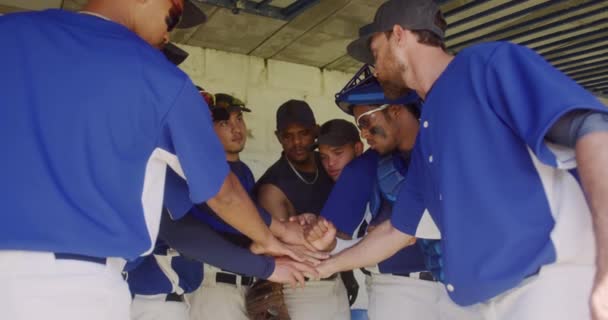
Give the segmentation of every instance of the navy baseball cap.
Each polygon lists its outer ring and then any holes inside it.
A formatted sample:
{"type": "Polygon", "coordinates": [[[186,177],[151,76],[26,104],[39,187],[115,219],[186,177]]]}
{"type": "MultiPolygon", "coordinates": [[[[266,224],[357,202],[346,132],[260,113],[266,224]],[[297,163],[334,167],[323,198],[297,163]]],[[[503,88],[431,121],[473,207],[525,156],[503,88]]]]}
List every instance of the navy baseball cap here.
{"type": "Polygon", "coordinates": [[[357,127],[352,123],[346,120],[340,119],[334,119],[328,121],[321,126],[317,142],[318,145],[327,145],[335,147],[346,145],[346,144],[360,142],[360,136],[357,127]]]}
{"type": "Polygon", "coordinates": [[[181,64],[189,56],[188,52],[185,51],[178,47],[174,44],[170,42],[169,43],[168,43],[162,48],[162,52],[168,60],[177,66],[181,64]]]}
{"type": "Polygon", "coordinates": [[[207,21],[207,15],[195,4],[190,0],[185,0],[184,5],[183,12],[179,22],[176,27],[176,28],[180,29],[184,29],[191,28],[204,23],[207,21]]]}
{"type": "Polygon", "coordinates": [[[291,124],[297,123],[302,125],[306,127],[311,127],[316,125],[316,121],[312,110],[309,105],[305,101],[292,99],[282,104],[278,109],[276,115],[276,120],[277,130],[281,131],[291,124]]]}
{"type": "Polygon", "coordinates": [[[435,24],[436,14],[441,12],[439,7],[434,0],[389,0],[381,5],[376,12],[373,22],[360,28],[359,31],[359,38],[350,43],[347,48],[347,52],[355,59],[368,64],[374,64],[374,58],[369,47],[371,37],[378,32],[384,32],[392,30],[394,25],[399,25],[404,28],[411,30],[427,30],[432,32],[442,39],[444,38],[444,31],[435,24]]]}

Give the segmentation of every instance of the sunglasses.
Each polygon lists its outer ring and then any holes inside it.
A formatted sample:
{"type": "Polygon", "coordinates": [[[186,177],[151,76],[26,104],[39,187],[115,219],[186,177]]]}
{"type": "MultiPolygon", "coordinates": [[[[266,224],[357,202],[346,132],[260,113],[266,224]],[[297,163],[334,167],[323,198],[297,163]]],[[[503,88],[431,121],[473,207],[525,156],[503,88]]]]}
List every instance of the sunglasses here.
{"type": "Polygon", "coordinates": [[[369,129],[371,125],[371,119],[373,114],[377,112],[385,109],[389,107],[389,104],[385,104],[375,109],[370,110],[362,114],[358,117],[356,119],[356,123],[359,130],[369,129]]]}
{"type": "Polygon", "coordinates": [[[180,0],[171,0],[172,6],[169,11],[168,15],[165,19],[165,21],[167,25],[167,31],[170,32],[177,26],[181,19],[183,12],[183,7],[180,2],[180,0]]]}
{"type": "Polygon", "coordinates": [[[199,91],[204,99],[208,106],[214,106],[215,104],[215,99],[214,95],[208,92],[204,91],[199,91]]]}

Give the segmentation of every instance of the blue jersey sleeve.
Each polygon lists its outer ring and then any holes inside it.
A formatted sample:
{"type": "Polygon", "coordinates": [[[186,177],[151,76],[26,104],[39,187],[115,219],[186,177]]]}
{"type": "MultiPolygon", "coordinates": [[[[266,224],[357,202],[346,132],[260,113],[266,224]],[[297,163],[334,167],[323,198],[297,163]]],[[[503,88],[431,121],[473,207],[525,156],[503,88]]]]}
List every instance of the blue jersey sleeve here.
{"type": "MultiPolygon", "coordinates": [[[[217,231],[237,234],[241,234],[240,232],[225,222],[206,204],[202,204],[198,206],[194,206],[190,211],[190,214],[199,220],[205,223],[217,231]]],[[[252,172],[246,164],[240,161],[235,162],[229,162],[230,169],[238,178],[244,189],[251,195],[251,190],[253,189],[255,182],[252,172]]],[[[269,213],[259,206],[256,206],[261,217],[267,226],[270,226],[272,220],[269,213]]]]}
{"type": "Polygon", "coordinates": [[[378,155],[373,151],[367,151],[367,152],[351,161],[343,170],[339,178],[333,188],[320,214],[333,223],[338,230],[349,235],[353,233],[364,217],[367,204],[370,199],[376,175],[378,159],[378,155]]]}
{"type": "Polygon", "coordinates": [[[590,93],[564,74],[552,66],[539,55],[528,48],[508,43],[504,43],[495,50],[487,63],[485,84],[489,102],[494,111],[518,136],[522,138],[541,161],[548,165],[566,168],[575,167],[574,154],[572,150],[561,150],[554,146],[550,148],[545,141],[545,135],[557,120],[568,112],[579,109],[597,110],[603,112],[608,112],[606,108],[590,93]]]}
{"type": "Polygon", "coordinates": [[[392,225],[399,230],[404,233],[415,236],[425,210],[424,198],[422,193],[424,180],[424,172],[421,165],[423,163],[422,155],[418,148],[414,147],[411,158],[407,175],[405,180],[400,188],[392,213],[391,220],[392,225]]]}
{"type": "Polygon", "coordinates": [[[179,175],[186,179],[189,191],[191,202],[196,204],[204,202],[216,194],[219,190],[229,171],[223,148],[215,133],[207,106],[192,83],[188,80],[174,103],[173,107],[166,116],[164,129],[160,141],[161,150],[157,156],[167,163],[179,175]]]}
{"type": "Polygon", "coordinates": [[[159,233],[159,238],[165,241],[168,245],[176,250],[183,256],[216,266],[225,270],[245,275],[266,279],[274,272],[275,264],[273,259],[269,257],[255,254],[230,242],[214,231],[208,226],[189,215],[179,220],[172,220],[167,214],[163,213],[159,233]]]}
{"type": "Polygon", "coordinates": [[[167,209],[173,218],[181,217],[190,211],[193,206],[193,204],[189,196],[189,190],[186,181],[174,172],[171,168],[167,168],[164,198],[163,204],[167,209]]]}

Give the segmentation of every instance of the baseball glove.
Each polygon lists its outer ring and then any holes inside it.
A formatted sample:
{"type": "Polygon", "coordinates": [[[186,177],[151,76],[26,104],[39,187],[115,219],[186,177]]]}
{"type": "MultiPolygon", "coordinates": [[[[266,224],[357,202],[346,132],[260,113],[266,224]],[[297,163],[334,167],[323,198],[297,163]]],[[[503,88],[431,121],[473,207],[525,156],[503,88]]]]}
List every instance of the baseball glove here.
{"type": "Polygon", "coordinates": [[[283,285],[281,284],[263,280],[259,280],[250,287],[246,294],[245,301],[245,306],[250,320],[291,320],[284,300],[283,291],[283,285]]]}

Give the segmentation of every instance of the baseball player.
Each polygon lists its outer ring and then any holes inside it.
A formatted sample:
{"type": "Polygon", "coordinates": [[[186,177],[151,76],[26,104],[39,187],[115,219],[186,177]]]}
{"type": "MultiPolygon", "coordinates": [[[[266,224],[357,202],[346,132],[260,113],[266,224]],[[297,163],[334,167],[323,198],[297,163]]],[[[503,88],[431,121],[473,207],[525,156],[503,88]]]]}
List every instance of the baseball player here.
{"type": "MultiPolygon", "coordinates": [[[[280,159],[268,169],[256,184],[256,194],[259,204],[264,208],[276,219],[284,219],[304,213],[319,214],[331,190],[333,183],[331,179],[323,169],[318,153],[312,149],[319,129],[312,111],[310,107],[306,102],[298,100],[289,100],[279,107],[276,114],[277,124],[276,136],[284,149],[280,159]]],[[[309,281],[305,288],[296,290],[289,288],[284,289],[285,302],[291,318],[295,320],[304,319],[349,319],[350,310],[347,291],[339,275],[328,275],[322,281],[309,281]]]]}
{"type": "MultiPolygon", "coordinates": [[[[344,167],[354,159],[362,154],[364,146],[360,138],[358,129],[351,122],[341,119],[332,119],[320,126],[318,141],[318,147],[322,165],[324,169],[332,179],[335,182],[340,176],[344,167]]],[[[351,307],[351,319],[356,320],[362,320],[367,319],[368,298],[365,286],[365,275],[359,270],[353,270],[352,275],[353,279],[351,280],[356,286],[356,292],[349,294],[349,300],[351,307]]],[[[341,233],[341,237],[351,239],[346,235],[341,233]]],[[[335,183],[334,187],[338,186],[335,183]]]]}
{"type": "MultiPolygon", "coordinates": [[[[168,207],[161,222],[159,238],[152,255],[146,257],[130,266],[127,278],[130,290],[134,298],[131,307],[131,318],[135,320],[158,319],[189,319],[189,309],[183,294],[191,293],[199,287],[203,278],[203,262],[211,262],[218,266],[260,278],[280,282],[293,282],[292,273],[306,270],[310,273],[315,273],[312,268],[296,262],[283,259],[277,260],[262,256],[258,256],[228,241],[192,217],[196,217],[199,212],[191,203],[187,195],[185,184],[175,173],[169,172],[164,204],[168,207]],[[172,214],[181,210],[189,211],[189,216],[178,223],[165,218],[172,214]],[[213,244],[212,250],[205,247],[213,244]],[[177,191],[183,190],[182,197],[177,191]]],[[[200,92],[205,97],[213,98],[207,92],[200,92]]]]}
{"type": "Polygon", "coordinates": [[[319,267],[321,274],[371,264],[384,259],[403,247],[413,243],[423,217],[423,208],[427,208],[442,234],[445,289],[457,304],[479,311],[485,319],[590,319],[606,319],[606,219],[608,184],[608,140],[607,109],[593,96],[529,49],[509,43],[485,43],[463,50],[455,57],[445,51],[443,45],[445,23],[436,3],[424,0],[390,0],[379,7],[373,22],[360,30],[360,38],[349,45],[348,52],[358,60],[375,64],[375,73],[387,97],[396,97],[411,87],[424,101],[420,131],[405,184],[401,187],[391,220],[380,225],[356,246],[334,257],[319,267]],[[575,167],[578,174],[567,171],[575,167]],[[592,314],[588,303],[590,293],[592,314]]]}
{"type": "MultiPolygon", "coordinates": [[[[342,230],[354,230],[351,237],[360,238],[384,220],[390,218],[391,208],[407,171],[414,138],[418,131],[418,120],[420,113],[417,95],[407,95],[395,101],[386,98],[368,66],[364,66],[337,96],[336,103],[346,113],[356,116],[362,135],[373,149],[353,161],[343,170],[342,179],[338,180],[322,213],[324,217],[335,220],[342,230]],[[400,107],[403,114],[394,114],[396,105],[400,107]],[[383,155],[377,156],[379,150],[383,155]]],[[[438,240],[419,239],[417,246],[403,250],[374,267],[363,269],[367,275],[369,295],[369,318],[374,319],[391,319],[405,313],[414,318],[438,319],[442,313],[452,319],[479,319],[476,313],[459,307],[450,300],[441,284],[435,281],[442,279],[441,256],[438,240]]],[[[432,223],[424,232],[426,237],[436,238],[441,237],[432,223]]]]}
{"type": "Polygon", "coordinates": [[[320,128],[319,135],[317,142],[322,166],[330,177],[334,182],[338,179],[344,167],[355,158],[362,154],[363,150],[363,144],[360,139],[358,129],[351,123],[342,119],[334,119],[326,122],[320,128]]]}
{"type": "MultiPolygon", "coordinates": [[[[363,150],[363,144],[360,139],[358,129],[351,123],[342,119],[335,119],[325,122],[320,128],[317,143],[322,166],[327,173],[334,182],[338,179],[344,167],[351,161],[362,154],[363,150]]],[[[349,274],[341,273],[341,277],[350,276],[349,302],[351,307],[351,319],[366,319],[367,299],[367,295],[364,288],[360,288],[364,282],[364,275],[359,270],[355,270],[349,274]]],[[[349,236],[343,235],[346,239],[349,236]]]]}
{"type": "Polygon", "coordinates": [[[2,319],[129,319],[130,294],[121,274],[125,262],[152,251],[157,235],[161,216],[162,196],[167,164],[188,181],[190,199],[195,203],[207,202],[223,218],[256,242],[259,252],[293,254],[271,234],[234,175],[229,174],[222,148],[213,131],[210,119],[198,92],[187,76],[163,57],[158,48],[167,41],[168,33],[179,21],[183,5],[181,0],[136,1],[132,0],[91,0],[81,13],[53,10],[10,14],[0,17],[0,35],[4,43],[0,58],[0,115],[1,141],[6,155],[0,162],[7,171],[3,176],[0,192],[4,207],[0,229],[0,281],[4,288],[0,294],[2,319]]]}
{"type": "MultiPolygon", "coordinates": [[[[352,161],[344,170],[333,190],[322,212],[325,218],[336,223],[340,231],[354,238],[360,238],[367,232],[383,221],[390,218],[391,208],[399,188],[408,169],[409,158],[418,129],[418,119],[420,112],[415,95],[403,97],[395,101],[385,98],[380,85],[373,77],[367,66],[364,66],[337,96],[337,104],[347,113],[354,116],[361,130],[362,137],[366,138],[371,149],[362,156],[352,161]]],[[[439,308],[437,307],[439,286],[434,276],[427,269],[422,248],[414,246],[401,251],[377,266],[364,268],[369,293],[368,312],[369,319],[393,319],[404,314],[416,319],[438,319],[439,308]]]]}
{"type": "MultiPolygon", "coordinates": [[[[204,264],[204,280],[200,288],[189,296],[191,319],[240,319],[245,320],[249,319],[245,307],[245,294],[247,290],[254,282],[254,278],[250,276],[232,272],[210,264],[204,264]]],[[[215,103],[211,110],[214,125],[214,129],[222,144],[231,170],[239,179],[247,192],[251,192],[255,184],[253,174],[247,165],[240,160],[239,154],[244,149],[247,138],[247,128],[242,112],[252,112],[242,101],[228,94],[215,94],[215,103]]],[[[242,247],[246,248],[251,244],[250,240],[239,232],[222,221],[213,210],[207,206],[201,209],[193,208],[191,212],[193,216],[209,225],[230,241],[242,247]]],[[[244,268],[248,267],[248,263],[243,263],[244,268]]]]}
{"type": "MultiPolygon", "coordinates": [[[[158,239],[152,254],[138,259],[127,264],[123,273],[128,283],[133,300],[131,304],[131,320],[158,319],[188,319],[188,307],[184,298],[184,293],[192,291],[198,287],[202,280],[203,275],[201,269],[202,263],[197,261],[186,258],[180,255],[163,241],[158,239]]],[[[176,65],[180,64],[189,56],[186,52],[173,45],[169,44],[163,47],[162,51],[169,61],[176,65]]],[[[206,97],[202,88],[197,86],[203,97],[206,97]]],[[[212,104],[212,100],[205,99],[207,104],[212,104]]]]}

